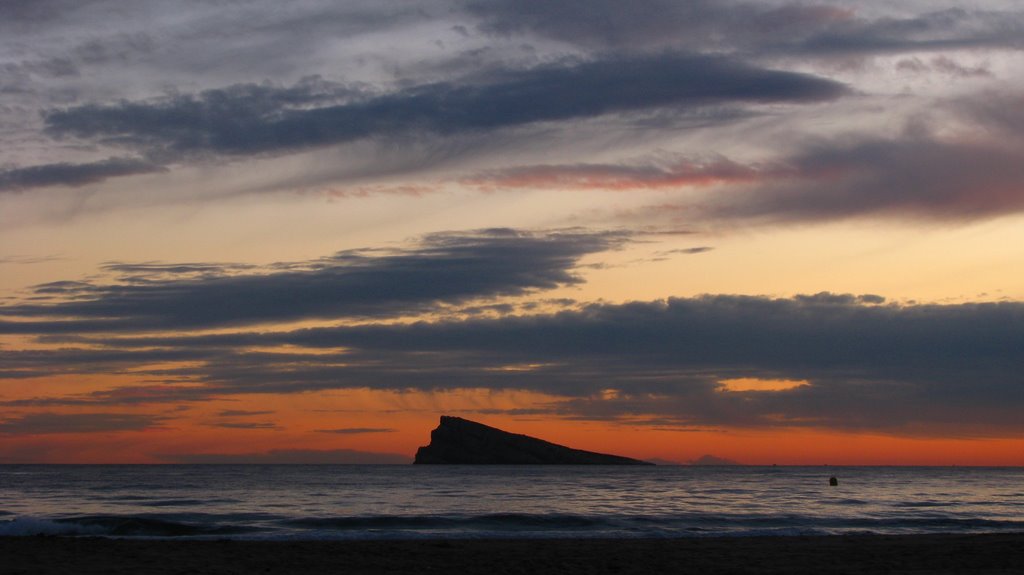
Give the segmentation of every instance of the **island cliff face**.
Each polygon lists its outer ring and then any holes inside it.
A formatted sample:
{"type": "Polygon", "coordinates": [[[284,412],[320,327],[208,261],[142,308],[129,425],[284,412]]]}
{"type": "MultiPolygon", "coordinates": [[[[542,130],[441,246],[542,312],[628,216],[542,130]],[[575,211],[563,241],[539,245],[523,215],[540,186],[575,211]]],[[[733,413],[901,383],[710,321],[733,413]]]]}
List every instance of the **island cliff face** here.
{"type": "Polygon", "coordinates": [[[430,444],[419,448],[414,459],[414,464],[562,464],[619,465],[653,465],[636,459],[574,449],[520,434],[515,434],[458,417],[442,416],[438,427],[432,431],[430,444]]]}

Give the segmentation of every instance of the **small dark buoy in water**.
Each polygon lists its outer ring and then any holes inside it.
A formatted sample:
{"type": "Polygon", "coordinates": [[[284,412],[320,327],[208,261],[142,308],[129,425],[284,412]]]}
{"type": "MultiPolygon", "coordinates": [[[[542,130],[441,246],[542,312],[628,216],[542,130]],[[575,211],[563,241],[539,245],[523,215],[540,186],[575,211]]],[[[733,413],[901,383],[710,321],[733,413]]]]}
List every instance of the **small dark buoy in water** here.
{"type": "Polygon", "coordinates": [[[836,486],[838,485],[838,481],[837,477],[833,476],[829,478],[829,485],[832,486],[836,486]]]}

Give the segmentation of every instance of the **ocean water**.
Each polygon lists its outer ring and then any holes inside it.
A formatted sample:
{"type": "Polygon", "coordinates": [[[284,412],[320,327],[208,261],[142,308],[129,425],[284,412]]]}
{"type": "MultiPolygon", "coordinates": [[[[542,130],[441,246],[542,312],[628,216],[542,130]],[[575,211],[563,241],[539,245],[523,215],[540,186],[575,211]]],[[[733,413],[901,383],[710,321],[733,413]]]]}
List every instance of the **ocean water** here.
{"type": "Polygon", "coordinates": [[[1024,531],[1024,469],[1016,468],[506,466],[214,465],[105,466],[0,465],[0,535],[95,535],[119,537],[279,539],[357,539],[575,537],[673,537],[785,535],[860,533],[907,533],[1024,531]],[[835,474],[840,485],[830,488],[827,479],[835,474]]]}

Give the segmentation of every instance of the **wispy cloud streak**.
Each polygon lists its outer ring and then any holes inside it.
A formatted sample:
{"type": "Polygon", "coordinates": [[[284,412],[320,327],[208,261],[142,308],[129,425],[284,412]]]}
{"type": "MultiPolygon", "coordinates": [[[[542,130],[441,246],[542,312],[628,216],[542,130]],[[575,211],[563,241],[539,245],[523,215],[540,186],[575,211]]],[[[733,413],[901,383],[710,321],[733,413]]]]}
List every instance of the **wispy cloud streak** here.
{"type": "Polygon", "coordinates": [[[62,298],[50,304],[29,303],[0,306],[0,314],[19,317],[18,321],[0,321],[0,333],[54,333],[166,329],[194,329],[292,321],[304,319],[373,318],[396,317],[433,310],[439,303],[458,304],[478,298],[518,295],[582,281],[573,270],[582,256],[620,247],[629,237],[621,233],[591,233],[573,230],[536,234],[506,230],[485,230],[477,232],[433,234],[423,239],[419,245],[406,249],[342,252],[319,260],[278,264],[266,270],[253,271],[245,266],[205,264],[109,264],[108,269],[125,275],[120,283],[56,282],[37,286],[36,294],[62,298]]]}

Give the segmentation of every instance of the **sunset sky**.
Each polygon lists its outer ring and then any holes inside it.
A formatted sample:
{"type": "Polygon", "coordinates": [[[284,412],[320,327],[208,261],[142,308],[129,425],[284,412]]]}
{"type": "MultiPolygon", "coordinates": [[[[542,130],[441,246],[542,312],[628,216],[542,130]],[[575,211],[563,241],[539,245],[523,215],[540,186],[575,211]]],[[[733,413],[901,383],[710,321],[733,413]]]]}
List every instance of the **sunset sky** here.
{"type": "Polygon", "coordinates": [[[184,0],[5,0],[0,15],[0,462],[408,462],[444,413],[586,449],[685,464],[706,454],[752,464],[1024,465],[1024,8],[1018,0],[941,1],[481,0],[184,0]]]}

